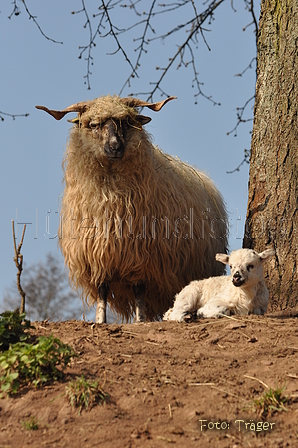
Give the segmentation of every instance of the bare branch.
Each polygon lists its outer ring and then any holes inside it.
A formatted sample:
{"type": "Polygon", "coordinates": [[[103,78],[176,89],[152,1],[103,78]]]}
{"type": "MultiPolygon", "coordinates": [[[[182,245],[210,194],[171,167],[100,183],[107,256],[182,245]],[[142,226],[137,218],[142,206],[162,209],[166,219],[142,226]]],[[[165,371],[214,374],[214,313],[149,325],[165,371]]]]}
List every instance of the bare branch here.
{"type": "Polygon", "coordinates": [[[254,61],[256,61],[256,57],[252,58],[252,59],[247,67],[240,73],[233,75],[236,77],[242,77],[244,73],[248,70],[253,68],[254,67],[252,65],[254,61]]]}
{"type": "MultiPolygon", "coordinates": [[[[105,0],[102,0],[102,7],[107,18],[108,24],[109,22],[110,29],[108,33],[109,34],[115,39],[117,45],[117,49],[116,52],[121,51],[125,59],[130,66],[132,70],[132,74],[138,77],[138,75],[136,71],[126,53],[119,41],[117,36],[117,32],[115,32],[115,28],[113,25],[109,15],[108,8],[105,4],[105,0]]],[[[156,0],[153,1],[154,4],[156,0]]]]}
{"type": "Polygon", "coordinates": [[[0,120],[3,121],[5,120],[4,116],[6,116],[11,117],[14,121],[16,117],[25,117],[29,116],[29,113],[21,114],[12,114],[0,111],[0,120]]]}
{"type": "Polygon", "coordinates": [[[246,149],[244,149],[244,159],[242,161],[234,170],[230,171],[226,171],[227,174],[232,174],[236,172],[236,171],[240,171],[240,167],[245,163],[249,164],[250,160],[250,151],[246,149]]]}
{"type": "Polygon", "coordinates": [[[145,25],[143,34],[141,38],[141,43],[139,47],[138,46],[139,51],[136,63],[131,74],[130,74],[128,78],[122,87],[120,91],[120,95],[121,95],[124,89],[127,84],[130,85],[130,79],[135,76],[136,71],[140,65],[140,63],[141,57],[143,52],[147,52],[144,48],[145,43],[147,43],[150,41],[146,42],[146,35],[149,27],[154,33],[154,31],[150,23],[150,19],[153,15],[153,11],[156,1],[157,0],[153,0],[147,19],[145,22],[145,25]]]}
{"type": "MultiPolygon", "coordinates": [[[[163,68],[158,67],[156,68],[162,72],[159,78],[156,82],[149,83],[154,86],[147,98],[148,101],[153,99],[154,94],[158,91],[162,93],[164,92],[161,86],[163,80],[170,70],[174,62],[180,57],[180,62],[177,68],[178,68],[182,65],[186,67],[190,64],[192,65],[194,76],[192,87],[196,86],[197,92],[194,97],[201,95],[210,101],[215,105],[221,104],[216,102],[211,97],[204,94],[201,88],[203,84],[199,80],[198,76],[199,74],[195,66],[195,60],[192,48],[192,44],[197,42],[197,36],[199,32],[202,35],[203,39],[209,50],[209,47],[204,36],[202,25],[208,18],[210,21],[215,10],[224,0],[220,0],[216,1],[213,1],[205,11],[199,17],[196,12],[195,18],[183,24],[180,24],[168,32],[149,41],[160,39],[165,39],[174,33],[190,25],[191,28],[186,38],[182,44],[178,46],[178,49],[174,55],[169,58],[169,63],[163,68]],[[190,62],[185,62],[185,52],[187,49],[190,54],[191,58],[190,62]]],[[[125,85],[129,83],[131,75],[123,86],[122,91],[125,85]]]]}
{"type": "Polygon", "coordinates": [[[121,4],[123,0],[101,0],[101,5],[97,14],[93,14],[93,18],[99,17],[99,21],[95,33],[93,33],[91,21],[84,0],[81,0],[82,4],[81,10],[73,12],[73,14],[84,13],[86,18],[86,22],[84,27],[89,29],[89,41],[88,45],[78,47],[81,51],[79,57],[80,59],[86,51],[87,73],[85,77],[90,90],[90,65],[93,65],[92,48],[96,45],[95,40],[97,36],[104,38],[110,35],[116,43],[116,47],[115,51],[109,54],[114,54],[121,52],[125,60],[130,66],[131,72],[120,90],[120,96],[127,85],[130,88],[132,79],[139,76],[138,74],[141,60],[143,55],[147,53],[146,46],[155,39],[163,40],[177,32],[188,27],[190,28],[186,33],[186,38],[182,43],[178,45],[178,49],[173,56],[169,58],[169,63],[163,68],[158,68],[161,72],[159,79],[155,82],[150,82],[150,85],[155,87],[147,94],[148,100],[158,91],[164,93],[162,86],[162,82],[176,60],[180,58],[180,65],[186,66],[191,62],[184,62],[185,50],[192,56],[191,64],[193,68],[194,76],[193,84],[197,89],[197,95],[202,95],[214,103],[212,104],[219,104],[211,99],[211,96],[204,95],[201,88],[202,84],[198,79],[198,72],[195,67],[194,53],[189,51],[193,45],[197,45],[198,41],[198,34],[201,35],[208,49],[210,50],[204,35],[202,24],[209,19],[209,23],[213,20],[213,16],[215,9],[226,0],[215,0],[211,1],[202,14],[198,14],[196,5],[194,0],[181,0],[177,2],[169,4],[157,4],[156,0],[151,0],[149,12],[141,14],[137,9],[137,4],[141,3],[141,0],[134,1],[129,0],[129,4],[121,4]],[[190,2],[195,16],[185,23],[177,25],[166,33],[149,39],[148,33],[156,34],[152,24],[153,18],[160,14],[168,13],[189,4],[190,2]],[[123,29],[120,29],[114,24],[110,15],[110,10],[119,5],[124,8],[130,9],[138,17],[146,16],[146,18],[139,20],[123,29]],[[134,42],[140,42],[135,50],[137,54],[135,62],[133,63],[124,48],[119,39],[120,34],[126,33],[139,26],[142,26],[143,30],[140,37],[134,38],[134,42]],[[106,22],[109,28],[105,30],[106,22]]]}
{"type": "Polygon", "coordinates": [[[246,108],[251,101],[255,99],[255,95],[254,94],[251,98],[246,101],[243,107],[237,107],[237,122],[235,126],[231,131],[227,132],[227,135],[229,135],[234,132],[234,136],[237,136],[237,129],[240,124],[241,123],[245,123],[253,120],[253,118],[245,119],[243,119],[243,115],[245,111],[246,108]]]}
{"type": "Polygon", "coordinates": [[[255,15],[254,8],[254,0],[244,0],[245,6],[245,7],[251,15],[252,17],[252,22],[247,25],[247,26],[243,28],[243,31],[245,31],[247,27],[251,26],[249,25],[254,25],[255,29],[254,31],[255,35],[256,43],[257,46],[258,30],[258,22],[255,15]]]}
{"type": "MultiPolygon", "coordinates": [[[[241,123],[245,123],[253,120],[252,118],[248,119],[243,119],[243,116],[245,109],[249,103],[251,101],[255,99],[255,95],[248,100],[247,100],[243,107],[237,108],[237,122],[235,126],[232,130],[227,133],[227,136],[234,132],[234,136],[237,136],[237,131],[238,127],[241,123]]],[[[243,28],[244,32],[249,26],[254,25],[255,29],[256,46],[257,45],[258,29],[258,25],[254,11],[254,4],[253,0],[244,0],[245,7],[252,16],[252,22],[247,25],[243,28]]],[[[235,171],[240,171],[241,166],[245,163],[249,164],[250,156],[250,152],[245,149],[244,152],[244,158],[242,161],[234,170],[225,172],[228,174],[231,174],[237,172],[235,171]]],[[[253,68],[253,62],[256,62],[257,58],[253,57],[249,64],[242,72],[235,75],[236,76],[242,77],[247,70],[253,68]]],[[[233,8],[233,2],[232,5],[233,8]]],[[[256,70],[256,65],[255,68],[256,70]]]]}
{"type": "Polygon", "coordinates": [[[12,3],[14,7],[12,12],[8,17],[10,20],[13,15],[18,16],[21,12],[20,8],[17,6],[16,1],[18,0],[13,0],[12,3]]]}
{"type": "Polygon", "coordinates": [[[25,311],[25,293],[22,288],[21,285],[21,275],[23,268],[23,256],[20,252],[22,247],[26,228],[26,224],[24,224],[24,226],[20,243],[19,244],[17,248],[16,246],[15,229],[14,225],[14,221],[12,219],[12,229],[14,246],[14,250],[15,256],[13,259],[15,262],[16,266],[18,270],[17,275],[17,286],[21,296],[21,300],[20,313],[24,313],[25,311]]]}
{"type": "Polygon", "coordinates": [[[90,76],[92,73],[90,70],[90,66],[93,65],[92,48],[94,45],[95,47],[94,39],[91,22],[89,18],[89,16],[85,6],[84,0],[80,0],[82,1],[82,9],[78,11],[73,11],[72,14],[84,13],[86,18],[86,21],[84,25],[84,29],[88,27],[89,31],[89,44],[86,46],[79,47],[80,50],[82,50],[79,55],[79,59],[81,59],[84,52],[88,50],[88,55],[85,59],[87,62],[87,73],[84,77],[85,79],[84,83],[88,86],[88,90],[90,90],[90,76]]]}
{"type": "MultiPolygon", "coordinates": [[[[49,252],[44,261],[35,262],[27,266],[22,275],[22,286],[26,293],[26,315],[32,320],[45,320],[49,318],[52,320],[64,319],[72,319],[79,316],[82,310],[77,306],[73,308],[74,301],[79,299],[75,292],[69,287],[67,271],[64,269],[62,260],[49,252]]],[[[6,291],[3,297],[3,302],[8,309],[12,309],[19,308],[18,289],[15,282],[6,291]]]]}
{"type": "MultiPolygon", "coordinates": [[[[154,95],[158,92],[162,95],[168,95],[163,87],[164,80],[176,62],[178,63],[177,68],[191,66],[193,73],[192,86],[195,90],[194,97],[197,104],[197,97],[201,95],[215,105],[221,104],[213,99],[211,95],[206,95],[203,90],[203,84],[199,78],[199,72],[196,66],[195,50],[201,37],[206,46],[210,50],[205,34],[207,30],[203,26],[204,22],[210,25],[214,18],[214,14],[217,9],[225,0],[205,0],[202,13],[198,11],[198,6],[196,0],[178,0],[171,3],[158,3],[154,0],[149,3],[141,0],[127,0],[126,4],[123,0],[102,0],[97,13],[92,15],[99,18],[96,30],[93,34],[91,22],[84,0],[81,0],[83,8],[75,13],[85,13],[86,19],[85,28],[89,28],[89,45],[79,47],[81,51],[79,58],[87,51],[87,67],[86,82],[90,90],[90,67],[93,63],[92,50],[96,44],[95,39],[99,36],[103,38],[110,36],[116,42],[116,50],[108,54],[113,55],[120,52],[130,67],[130,73],[119,92],[120,96],[126,88],[130,88],[133,79],[139,76],[139,71],[143,57],[148,51],[147,46],[152,42],[157,40],[164,41],[173,35],[177,35],[177,49],[168,59],[167,63],[162,67],[155,67],[160,74],[155,82],[149,81],[150,89],[146,92],[134,92],[129,95],[146,95],[148,101],[153,99],[154,95]],[[176,24],[162,34],[156,35],[153,23],[154,18],[162,14],[168,14],[190,4],[193,12],[187,22],[176,24]],[[122,29],[118,28],[113,21],[111,12],[117,5],[133,12],[137,19],[122,29]],[[132,40],[138,44],[134,50],[137,54],[134,61],[129,57],[120,40],[120,35],[128,32],[141,26],[142,32],[132,40]],[[139,4],[150,6],[146,12],[140,11],[139,4]],[[185,35],[181,33],[184,29],[185,35]]],[[[251,15],[257,32],[257,23],[254,12],[254,0],[244,0],[246,8],[251,15]]],[[[248,121],[243,119],[243,109],[238,107],[237,124],[231,132],[235,132],[240,123],[248,121]]],[[[247,70],[253,66],[254,58],[246,69],[236,76],[242,76],[247,70]]],[[[231,6],[235,12],[233,0],[231,0],[231,6]]]]}
{"type": "Polygon", "coordinates": [[[123,0],[112,3],[112,0],[108,0],[106,3],[102,0],[101,5],[99,8],[100,12],[96,14],[93,14],[93,18],[98,17],[99,15],[100,19],[96,31],[93,33],[92,25],[84,0],[81,0],[82,4],[82,9],[78,11],[72,11],[72,14],[84,13],[86,20],[84,27],[89,29],[89,42],[87,45],[78,47],[81,51],[79,55],[80,60],[85,52],[87,52],[87,56],[85,59],[87,62],[87,74],[84,76],[86,85],[89,91],[91,87],[90,81],[90,77],[92,73],[89,67],[93,65],[92,49],[96,46],[96,41],[97,35],[104,38],[110,35],[113,37],[117,44],[117,49],[109,55],[113,55],[120,51],[130,66],[135,76],[139,76],[138,75],[120,42],[117,36],[122,32],[126,30],[120,30],[115,26],[113,24],[110,18],[109,9],[111,9],[123,0]],[[109,30],[102,34],[101,30],[105,30],[104,22],[106,21],[109,25],[109,30]]]}
{"type": "MultiPolygon", "coordinates": [[[[63,42],[55,40],[46,35],[39,24],[36,19],[37,17],[32,15],[28,8],[25,0],[21,0],[21,2],[23,5],[27,14],[29,15],[29,20],[33,19],[32,20],[35,24],[42,35],[45,38],[50,41],[54,43],[63,44],[63,42]]],[[[20,15],[21,11],[19,7],[17,5],[17,0],[13,0],[12,4],[14,5],[12,13],[7,17],[9,18],[10,20],[13,15],[17,16],[20,15]]]]}

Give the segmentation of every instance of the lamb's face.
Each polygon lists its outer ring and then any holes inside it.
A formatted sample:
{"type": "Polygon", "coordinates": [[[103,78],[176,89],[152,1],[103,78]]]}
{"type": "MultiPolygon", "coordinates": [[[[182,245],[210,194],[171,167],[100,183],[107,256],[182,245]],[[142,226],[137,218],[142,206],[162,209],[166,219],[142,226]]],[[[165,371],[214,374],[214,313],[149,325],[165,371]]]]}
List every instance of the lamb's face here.
{"type": "Polygon", "coordinates": [[[257,253],[256,251],[249,249],[238,249],[240,250],[233,251],[230,256],[223,254],[217,254],[216,257],[217,260],[225,264],[229,264],[231,271],[231,276],[233,285],[237,287],[248,287],[253,285],[257,283],[263,279],[263,262],[272,256],[275,252],[271,249],[268,249],[261,253],[257,253]]]}
{"type": "Polygon", "coordinates": [[[263,269],[261,260],[259,255],[254,251],[249,249],[243,250],[231,252],[232,253],[229,259],[229,264],[230,266],[233,285],[237,287],[244,285],[250,285],[257,282],[263,278],[263,269]]]}

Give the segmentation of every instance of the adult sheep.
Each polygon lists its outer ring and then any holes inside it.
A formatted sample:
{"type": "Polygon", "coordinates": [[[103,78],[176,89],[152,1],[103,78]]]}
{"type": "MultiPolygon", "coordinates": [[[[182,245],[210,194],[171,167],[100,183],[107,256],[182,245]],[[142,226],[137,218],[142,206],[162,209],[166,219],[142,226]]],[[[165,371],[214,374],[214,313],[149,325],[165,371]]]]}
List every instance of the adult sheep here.
{"type": "Polygon", "coordinates": [[[152,144],[150,137],[142,127],[152,119],[139,114],[138,108],[145,107],[158,112],[172,97],[158,103],[150,103],[134,98],[121,98],[117,96],[104,96],[90,101],[77,103],[61,111],[51,110],[43,106],[36,106],[59,120],[70,112],[78,112],[77,118],[70,120],[74,125],[71,130],[63,164],[65,173],[65,189],[61,207],[59,235],[60,246],[70,273],[70,281],[73,287],[81,291],[83,299],[90,305],[97,303],[96,322],[106,323],[106,306],[108,302],[112,310],[127,320],[135,314],[136,322],[161,318],[163,314],[173,303],[174,295],[192,280],[222,274],[224,269],[215,262],[215,253],[227,251],[227,216],[222,196],[208,176],[176,158],[171,157],[152,144]]]}

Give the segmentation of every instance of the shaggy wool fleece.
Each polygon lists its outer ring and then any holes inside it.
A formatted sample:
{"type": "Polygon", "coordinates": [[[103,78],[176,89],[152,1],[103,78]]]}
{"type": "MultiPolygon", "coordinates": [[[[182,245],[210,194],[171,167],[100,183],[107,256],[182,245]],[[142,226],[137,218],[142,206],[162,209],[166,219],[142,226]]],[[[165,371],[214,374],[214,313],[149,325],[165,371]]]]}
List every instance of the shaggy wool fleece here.
{"type": "Polygon", "coordinates": [[[100,97],[90,102],[78,116],[77,123],[71,130],[63,164],[65,173],[65,190],[62,202],[59,234],[61,249],[70,272],[70,279],[73,286],[80,291],[88,304],[93,305],[98,300],[98,286],[104,282],[110,282],[109,303],[112,309],[125,319],[129,319],[135,311],[135,301],[131,286],[142,280],[146,284],[146,319],[160,318],[173,302],[174,296],[192,280],[223,274],[223,265],[215,260],[215,253],[227,251],[227,216],[222,196],[208,176],[178,159],[166,154],[152,144],[151,138],[136,120],[137,109],[122,103],[120,97],[100,97]],[[90,122],[102,122],[111,117],[121,123],[130,123],[126,138],[125,154],[121,160],[113,161],[108,160],[98,139],[94,139],[90,132],[90,122]]]}

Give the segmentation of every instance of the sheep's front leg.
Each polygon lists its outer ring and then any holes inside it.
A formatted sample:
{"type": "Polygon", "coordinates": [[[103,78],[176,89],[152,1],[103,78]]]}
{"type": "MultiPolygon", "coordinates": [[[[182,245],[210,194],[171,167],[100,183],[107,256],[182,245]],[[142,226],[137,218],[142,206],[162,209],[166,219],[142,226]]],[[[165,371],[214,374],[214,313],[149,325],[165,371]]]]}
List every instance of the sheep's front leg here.
{"type": "Polygon", "coordinates": [[[109,292],[109,285],[106,283],[102,283],[98,288],[99,298],[97,303],[96,312],[96,323],[106,323],[106,314],[107,300],[109,292]]]}
{"type": "Polygon", "coordinates": [[[144,322],[146,317],[145,308],[145,296],[146,290],[145,283],[140,282],[135,285],[133,285],[133,291],[135,296],[136,310],[136,322],[144,322]]]}

